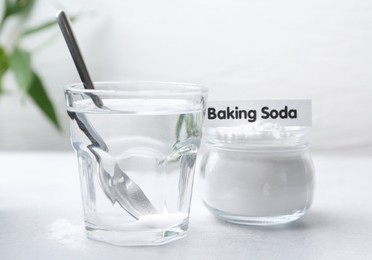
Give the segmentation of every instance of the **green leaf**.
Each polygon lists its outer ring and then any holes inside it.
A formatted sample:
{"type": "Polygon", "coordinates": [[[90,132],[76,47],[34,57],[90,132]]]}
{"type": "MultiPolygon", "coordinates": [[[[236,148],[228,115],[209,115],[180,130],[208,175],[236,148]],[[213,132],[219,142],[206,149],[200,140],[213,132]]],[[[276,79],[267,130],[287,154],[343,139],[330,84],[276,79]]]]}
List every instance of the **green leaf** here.
{"type": "Polygon", "coordinates": [[[22,33],[22,36],[26,36],[43,30],[53,26],[57,23],[56,22],[54,18],[53,20],[49,21],[35,27],[28,29],[22,33]]]}
{"type": "Polygon", "coordinates": [[[47,94],[47,93],[41,80],[38,75],[34,72],[32,72],[32,80],[31,85],[29,89],[29,94],[35,103],[47,117],[53,124],[58,130],[62,130],[60,125],[53,105],[47,94]]]}
{"type": "Polygon", "coordinates": [[[13,53],[10,57],[10,67],[13,72],[14,72],[16,80],[20,89],[21,89],[23,97],[25,97],[28,93],[32,79],[31,60],[31,56],[29,52],[16,48],[13,53]]]}
{"type": "Polygon", "coordinates": [[[23,14],[28,14],[28,12],[32,9],[33,3],[34,5],[35,0],[6,0],[5,3],[5,10],[3,18],[3,22],[7,17],[14,15],[23,14]]]}
{"type": "Polygon", "coordinates": [[[8,57],[5,50],[1,47],[0,48],[0,74],[2,74],[8,69],[9,65],[8,57]]]}
{"type": "MultiPolygon", "coordinates": [[[[48,28],[56,25],[57,24],[55,19],[48,21],[41,24],[35,27],[25,30],[22,34],[22,36],[27,36],[31,34],[36,33],[40,31],[44,30],[48,28]]],[[[72,22],[76,20],[77,18],[78,17],[74,16],[70,18],[72,22]]]]}
{"type": "Polygon", "coordinates": [[[5,51],[1,46],[0,48],[0,96],[3,92],[3,88],[2,83],[3,76],[8,69],[9,67],[9,61],[7,55],[5,51]]]}

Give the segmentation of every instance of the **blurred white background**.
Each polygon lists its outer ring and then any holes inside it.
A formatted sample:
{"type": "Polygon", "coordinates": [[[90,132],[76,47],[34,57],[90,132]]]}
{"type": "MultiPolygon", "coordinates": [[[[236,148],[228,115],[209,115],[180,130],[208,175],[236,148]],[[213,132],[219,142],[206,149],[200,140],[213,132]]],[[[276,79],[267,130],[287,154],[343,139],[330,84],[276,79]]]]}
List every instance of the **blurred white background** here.
{"type": "MultiPolygon", "coordinates": [[[[126,1],[114,0],[56,1],[39,0],[29,23],[19,25],[28,27],[53,18],[58,9],[62,8],[71,15],[80,14],[73,26],[94,81],[121,80],[151,80],[191,82],[205,84],[210,90],[210,99],[233,98],[245,99],[258,98],[308,98],[313,100],[313,119],[312,148],[314,152],[372,153],[372,0],[318,0],[306,1],[284,0],[280,1],[268,0],[253,1],[233,0],[192,0],[188,1],[166,0],[152,1],[148,0],[126,1]]],[[[68,121],[65,110],[62,86],[80,81],[58,28],[54,28],[22,42],[22,46],[35,52],[32,62],[48,87],[48,92],[56,105],[60,119],[63,124],[63,132],[58,132],[29,100],[22,104],[11,77],[6,78],[8,93],[0,98],[0,150],[47,150],[71,149],[68,139],[68,121]],[[40,47],[40,43],[46,40],[50,42],[40,47]]],[[[16,24],[7,28],[8,36],[16,31],[16,24]]]]}

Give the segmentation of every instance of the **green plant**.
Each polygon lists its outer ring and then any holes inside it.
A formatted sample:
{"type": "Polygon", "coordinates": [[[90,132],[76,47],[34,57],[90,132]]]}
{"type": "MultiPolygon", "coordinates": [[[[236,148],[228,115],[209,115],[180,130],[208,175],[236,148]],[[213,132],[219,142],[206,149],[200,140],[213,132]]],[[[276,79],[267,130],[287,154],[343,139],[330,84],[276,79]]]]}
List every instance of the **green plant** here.
{"type": "MultiPolygon", "coordinates": [[[[33,28],[29,28],[21,32],[12,45],[6,48],[0,44],[0,96],[4,94],[4,88],[3,83],[4,75],[9,72],[14,74],[17,85],[20,90],[22,98],[30,97],[43,113],[59,131],[61,128],[53,104],[48,95],[45,89],[43,82],[35,70],[32,66],[31,61],[32,55],[29,51],[22,48],[19,43],[24,38],[37,33],[55,25],[57,23],[54,21],[49,21],[33,28]]],[[[4,12],[2,17],[0,20],[0,37],[4,26],[9,20],[17,17],[26,21],[34,5],[35,0],[4,0],[4,12]]]]}

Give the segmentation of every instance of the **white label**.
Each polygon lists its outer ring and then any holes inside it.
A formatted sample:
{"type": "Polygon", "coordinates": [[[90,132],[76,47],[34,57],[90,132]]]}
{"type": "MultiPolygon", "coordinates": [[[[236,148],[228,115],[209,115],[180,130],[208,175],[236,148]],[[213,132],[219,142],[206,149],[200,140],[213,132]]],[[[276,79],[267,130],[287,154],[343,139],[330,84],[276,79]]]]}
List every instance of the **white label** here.
{"type": "Polygon", "coordinates": [[[225,127],[238,126],[246,124],[251,124],[256,122],[260,122],[264,123],[268,122],[277,124],[281,126],[311,126],[312,122],[311,100],[232,100],[230,101],[219,101],[209,102],[206,114],[206,126],[211,127],[225,127]]]}

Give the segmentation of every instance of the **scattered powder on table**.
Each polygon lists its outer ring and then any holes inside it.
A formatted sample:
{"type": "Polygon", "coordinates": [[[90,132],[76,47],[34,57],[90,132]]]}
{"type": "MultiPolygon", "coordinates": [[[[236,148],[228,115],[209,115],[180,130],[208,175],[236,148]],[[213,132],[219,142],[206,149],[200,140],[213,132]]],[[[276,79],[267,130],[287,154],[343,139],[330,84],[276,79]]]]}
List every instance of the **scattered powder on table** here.
{"type": "Polygon", "coordinates": [[[51,239],[56,241],[62,244],[69,245],[77,244],[78,242],[83,240],[85,237],[85,231],[83,227],[82,226],[78,226],[71,224],[68,220],[62,219],[57,219],[48,225],[48,234],[50,238],[51,239]]]}

